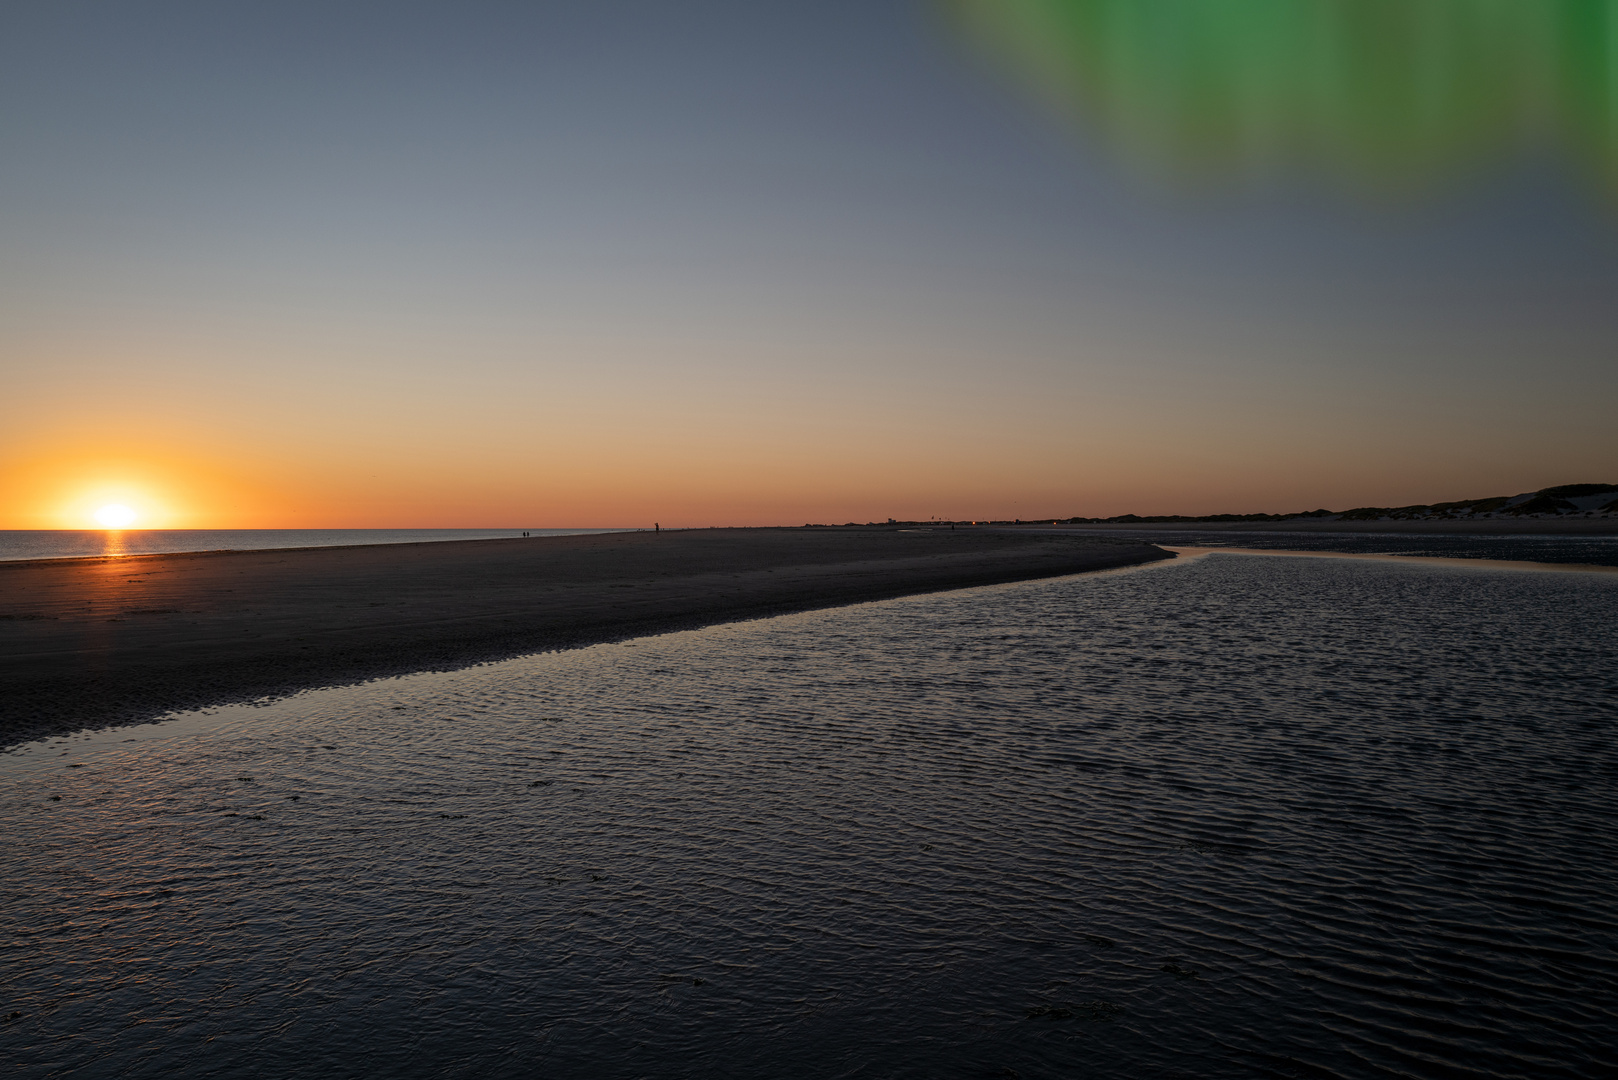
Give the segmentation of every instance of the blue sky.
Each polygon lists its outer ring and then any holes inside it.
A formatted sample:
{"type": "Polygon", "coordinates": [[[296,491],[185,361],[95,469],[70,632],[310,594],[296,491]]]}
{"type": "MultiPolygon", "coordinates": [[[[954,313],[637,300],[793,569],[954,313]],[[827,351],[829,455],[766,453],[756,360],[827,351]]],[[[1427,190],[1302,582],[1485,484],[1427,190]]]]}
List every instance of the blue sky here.
{"type": "Polygon", "coordinates": [[[212,524],[581,525],[668,521],[758,523],[897,516],[1281,510],[1478,496],[1564,482],[1613,479],[1618,222],[1604,199],[1550,154],[1507,155],[1399,202],[1358,198],[1308,177],[1193,187],[1142,174],[1098,133],[1049,109],[924,3],[31,4],[12,7],[0,53],[0,337],[14,390],[0,406],[8,525],[43,523],[58,487],[120,470],[191,505],[187,521],[212,524]],[[209,484],[187,480],[185,461],[209,462],[209,484]]]}

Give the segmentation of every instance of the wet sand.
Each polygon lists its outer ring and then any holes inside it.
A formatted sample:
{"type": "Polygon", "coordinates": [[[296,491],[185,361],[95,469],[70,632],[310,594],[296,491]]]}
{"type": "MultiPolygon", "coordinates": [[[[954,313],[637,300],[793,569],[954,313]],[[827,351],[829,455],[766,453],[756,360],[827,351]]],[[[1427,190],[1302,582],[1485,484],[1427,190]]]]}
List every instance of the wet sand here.
{"type": "Polygon", "coordinates": [[[1121,539],[966,529],[876,528],[702,530],[0,563],[0,745],[56,732],[146,719],[169,710],[230,702],[420,670],[441,670],[529,653],[736,620],[910,594],[1071,574],[1175,557],[1153,546],[1121,539]]]}

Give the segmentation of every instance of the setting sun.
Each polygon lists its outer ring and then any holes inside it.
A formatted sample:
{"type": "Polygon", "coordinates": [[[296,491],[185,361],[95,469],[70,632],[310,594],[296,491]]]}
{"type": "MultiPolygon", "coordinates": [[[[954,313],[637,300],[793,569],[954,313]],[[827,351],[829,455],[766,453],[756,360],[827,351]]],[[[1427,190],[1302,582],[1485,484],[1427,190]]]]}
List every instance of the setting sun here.
{"type": "Polygon", "coordinates": [[[0,530],[26,528],[63,530],[108,529],[160,530],[231,527],[246,503],[250,509],[261,488],[254,477],[242,484],[235,473],[223,475],[214,463],[197,464],[197,455],[162,447],[146,449],[139,455],[96,447],[69,448],[58,444],[33,458],[0,462],[0,530]],[[201,507],[216,515],[212,520],[198,512],[201,507]]]}
{"type": "Polygon", "coordinates": [[[94,514],[95,520],[104,527],[111,529],[127,528],[135,521],[137,516],[134,510],[122,504],[111,504],[100,507],[94,514]]]}

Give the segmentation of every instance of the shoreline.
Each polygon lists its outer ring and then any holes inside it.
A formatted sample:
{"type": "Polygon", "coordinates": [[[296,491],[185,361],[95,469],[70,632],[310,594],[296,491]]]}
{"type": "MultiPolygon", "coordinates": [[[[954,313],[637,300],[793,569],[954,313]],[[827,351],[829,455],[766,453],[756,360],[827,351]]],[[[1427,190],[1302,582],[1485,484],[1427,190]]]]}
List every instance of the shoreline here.
{"type": "Polygon", "coordinates": [[[1562,519],[1521,519],[1332,521],[1306,519],[1269,522],[1156,522],[1002,526],[996,527],[1023,532],[1039,531],[1099,535],[1114,533],[1167,532],[1316,533],[1414,535],[1538,536],[1557,535],[1573,536],[1618,535],[1618,517],[1586,518],[1572,516],[1562,519]]]}
{"type": "Polygon", "coordinates": [[[1446,567],[1465,570],[1504,570],[1535,573],[1618,574],[1618,566],[1599,564],[1546,562],[1397,554],[1299,550],[1171,545],[1163,549],[1194,560],[1210,555],[1226,555],[1295,558],[1320,558],[1377,561],[1407,565],[1411,564],[1446,567]]]}
{"type": "Polygon", "coordinates": [[[1176,557],[1143,541],[1028,532],[881,527],[691,530],[0,562],[0,747],[65,732],[147,721],[172,711],[253,700],[421,671],[448,670],[530,654],[768,616],[917,594],[1118,568],[1176,557]]]}

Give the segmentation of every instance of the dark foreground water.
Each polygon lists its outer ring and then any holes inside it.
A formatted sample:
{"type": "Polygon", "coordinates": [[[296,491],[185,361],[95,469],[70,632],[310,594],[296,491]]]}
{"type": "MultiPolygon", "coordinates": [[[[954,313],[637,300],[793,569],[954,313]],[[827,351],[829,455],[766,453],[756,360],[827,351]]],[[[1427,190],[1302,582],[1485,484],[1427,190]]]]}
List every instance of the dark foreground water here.
{"type": "Polygon", "coordinates": [[[871,604],[396,680],[36,746],[0,761],[0,1034],[9,1076],[138,1077],[1610,1077],[1618,1031],[1618,576],[1360,561],[1215,555],[1132,571],[871,604]]]}
{"type": "Polygon", "coordinates": [[[206,530],[0,530],[0,561],[77,557],[97,557],[203,551],[271,549],[453,541],[458,540],[589,534],[632,530],[591,528],[526,530],[520,529],[282,529],[206,530]]]}

